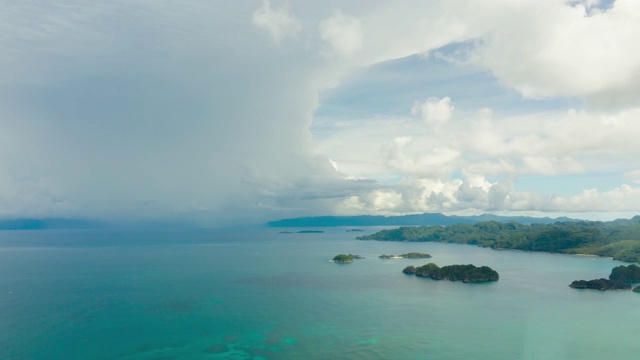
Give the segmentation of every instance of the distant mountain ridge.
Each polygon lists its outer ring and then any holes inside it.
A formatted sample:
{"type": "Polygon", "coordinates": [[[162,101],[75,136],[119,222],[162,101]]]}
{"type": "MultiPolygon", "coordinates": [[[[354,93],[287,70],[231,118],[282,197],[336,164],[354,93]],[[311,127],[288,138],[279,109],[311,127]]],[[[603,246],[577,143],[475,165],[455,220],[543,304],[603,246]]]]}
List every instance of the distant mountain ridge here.
{"type": "Polygon", "coordinates": [[[419,214],[396,216],[379,216],[373,215],[351,216],[329,216],[307,217],[294,218],[271,221],[266,224],[270,227],[326,227],[349,226],[400,226],[423,225],[442,225],[465,224],[475,224],[479,222],[490,221],[494,221],[506,223],[511,222],[516,222],[522,224],[551,224],[560,221],[564,222],[579,221],[579,220],[563,217],[554,218],[546,217],[510,216],[501,216],[489,214],[485,214],[472,216],[448,216],[441,213],[426,213],[419,214]]]}

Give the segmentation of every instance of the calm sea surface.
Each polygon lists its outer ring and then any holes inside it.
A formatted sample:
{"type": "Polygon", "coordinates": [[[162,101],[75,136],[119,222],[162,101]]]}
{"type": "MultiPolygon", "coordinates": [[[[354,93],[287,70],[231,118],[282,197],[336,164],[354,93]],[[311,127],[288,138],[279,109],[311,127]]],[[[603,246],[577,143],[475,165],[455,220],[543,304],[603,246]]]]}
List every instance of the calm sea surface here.
{"type": "MultiPolygon", "coordinates": [[[[323,234],[279,234],[279,228],[226,232],[201,230],[195,231],[0,231],[0,359],[119,359],[123,360],[170,359],[637,359],[640,353],[640,294],[624,291],[605,292],[570,289],[567,285],[573,280],[607,277],[612,267],[622,264],[605,258],[482,249],[473,246],[430,243],[400,243],[353,240],[359,233],[346,232],[344,228],[327,228],[323,234]],[[430,280],[403,275],[400,270],[409,265],[421,265],[431,261],[439,265],[462,264],[488,265],[498,271],[501,277],[497,283],[477,284],[430,280]],[[377,259],[380,254],[398,254],[407,252],[429,252],[433,259],[377,259]],[[338,253],[354,253],[367,257],[350,264],[335,264],[328,261],[338,253]]],[[[368,234],[378,229],[366,228],[368,234]]]]}

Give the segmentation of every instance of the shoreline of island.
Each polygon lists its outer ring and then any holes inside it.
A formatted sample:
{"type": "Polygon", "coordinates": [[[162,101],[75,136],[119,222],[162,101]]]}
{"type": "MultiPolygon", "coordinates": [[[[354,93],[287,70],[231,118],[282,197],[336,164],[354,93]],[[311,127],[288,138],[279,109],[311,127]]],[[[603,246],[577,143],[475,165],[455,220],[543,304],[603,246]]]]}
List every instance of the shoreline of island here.
{"type": "Polygon", "coordinates": [[[474,245],[495,250],[514,250],[565,254],[570,255],[609,257],[615,260],[631,263],[640,263],[640,216],[636,216],[631,219],[606,222],[583,221],[579,222],[559,222],[552,224],[539,224],[525,225],[513,222],[503,223],[492,221],[473,224],[458,224],[442,226],[415,226],[381,230],[373,234],[355,237],[359,240],[367,240],[405,242],[432,242],[474,245]]]}

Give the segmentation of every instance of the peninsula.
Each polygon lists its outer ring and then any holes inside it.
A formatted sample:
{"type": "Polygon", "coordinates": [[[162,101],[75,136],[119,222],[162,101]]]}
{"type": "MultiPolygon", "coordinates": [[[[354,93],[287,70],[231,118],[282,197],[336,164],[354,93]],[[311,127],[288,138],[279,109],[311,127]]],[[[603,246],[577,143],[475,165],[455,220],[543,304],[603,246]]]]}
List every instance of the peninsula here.
{"type": "Polygon", "coordinates": [[[383,230],[373,234],[357,237],[360,240],[459,243],[495,249],[510,249],[571,254],[582,254],[614,257],[612,259],[628,262],[640,262],[640,216],[636,216],[631,219],[619,219],[614,221],[604,222],[597,221],[559,222],[551,224],[534,224],[524,225],[516,222],[504,223],[493,221],[482,222],[475,224],[459,224],[443,226],[432,226],[402,227],[395,229],[383,230]]]}

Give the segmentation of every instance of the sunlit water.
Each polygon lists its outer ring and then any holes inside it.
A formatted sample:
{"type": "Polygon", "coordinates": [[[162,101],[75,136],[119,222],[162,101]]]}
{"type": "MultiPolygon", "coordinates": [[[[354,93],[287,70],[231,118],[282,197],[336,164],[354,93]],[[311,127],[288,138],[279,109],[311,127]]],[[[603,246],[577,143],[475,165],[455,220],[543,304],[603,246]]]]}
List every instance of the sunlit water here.
{"type": "Polygon", "coordinates": [[[429,243],[398,243],[353,240],[358,233],[345,232],[345,228],[328,228],[324,234],[279,234],[277,228],[229,232],[201,231],[70,231],[0,232],[0,359],[373,359],[637,359],[640,353],[640,294],[624,291],[605,292],[570,289],[567,285],[573,280],[606,277],[617,262],[604,258],[489,250],[472,246],[429,243]],[[439,265],[464,264],[488,265],[500,273],[500,281],[488,284],[468,284],[419,278],[400,273],[406,265],[421,265],[431,260],[439,265]],[[429,252],[433,259],[377,259],[380,254],[398,254],[409,252],[429,252]],[[327,261],[340,252],[364,255],[366,259],[343,265],[327,261]]]}

